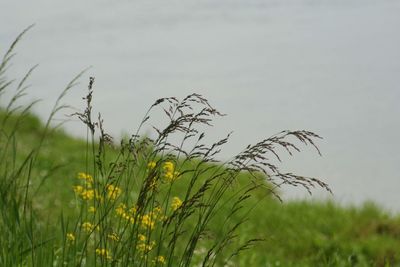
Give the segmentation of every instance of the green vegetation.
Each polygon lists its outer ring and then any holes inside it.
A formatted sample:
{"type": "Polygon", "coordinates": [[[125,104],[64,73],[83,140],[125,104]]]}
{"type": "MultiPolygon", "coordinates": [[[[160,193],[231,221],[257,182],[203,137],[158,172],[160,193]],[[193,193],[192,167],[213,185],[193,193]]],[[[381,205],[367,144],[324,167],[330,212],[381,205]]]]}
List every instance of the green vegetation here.
{"type": "MultiPolygon", "coordinates": [[[[52,118],[57,111],[63,108],[62,98],[79,76],[69,84],[58,99],[47,123],[43,123],[29,112],[30,106],[18,106],[17,102],[25,93],[24,83],[29,76],[29,72],[18,85],[10,103],[0,110],[0,217],[0,266],[396,266],[400,264],[400,217],[389,215],[372,204],[366,204],[360,208],[341,207],[331,202],[280,202],[275,187],[287,184],[302,186],[306,189],[314,185],[330,190],[328,186],[317,179],[282,173],[264,155],[277,156],[276,147],[283,147],[289,154],[299,150],[297,143],[314,146],[314,140],[318,135],[305,131],[285,131],[248,147],[228,162],[217,162],[214,157],[226,142],[227,138],[210,145],[202,144],[204,133],[198,131],[198,126],[210,124],[212,117],[222,115],[202,97],[194,93],[181,101],[175,98],[163,98],[156,101],[145,116],[142,124],[146,123],[153,108],[162,108],[166,115],[166,127],[156,130],[158,136],[153,139],[135,134],[116,145],[104,131],[100,115],[95,122],[92,117],[93,77],[89,84],[85,111],[75,114],[88,128],[88,140],[73,139],[61,130],[49,127],[52,118]],[[176,145],[170,141],[174,133],[182,137],[176,145]]],[[[0,94],[12,86],[5,75],[16,41],[5,56],[0,67],[0,94]]]]}
{"type": "MultiPolygon", "coordinates": [[[[391,216],[369,203],[360,208],[349,208],[341,207],[331,202],[323,203],[303,201],[299,202],[286,202],[282,203],[271,197],[265,198],[260,192],[253,201],[261,200],[251,214],[249,219],[238,233],[244,239],[251,237],[264,238],[264,242],[259,243],[239,256],[237,266],[386,266],[396,266],[400,261],[400,218],[391,216]]],[[[77,171],[85,170],[85,159],[86,141],[71,138],[59,130],[52,133],[46,141],[35,166],[35,173],[39,174],[35,179],[34,186],[46,179],[38,192],[34,204],[37,212],[41,214],[41,219],[56,231],[60,219],[59,215],[61,211],[65,214],[70,213],[74,209],[70,202],[75,198],[72,187],[76,182],[77,171]]],[[[20,147],[27,151],[34,148],[35,141],[43,134],[44,128],[36,117],[29,115],[24,120],[16,134],[20,147]]],[[[10,122],[16,121],[16,117],[11,117],[10,122]]],[[[1,121],[5,114],[1,112],[1,121]]]]}

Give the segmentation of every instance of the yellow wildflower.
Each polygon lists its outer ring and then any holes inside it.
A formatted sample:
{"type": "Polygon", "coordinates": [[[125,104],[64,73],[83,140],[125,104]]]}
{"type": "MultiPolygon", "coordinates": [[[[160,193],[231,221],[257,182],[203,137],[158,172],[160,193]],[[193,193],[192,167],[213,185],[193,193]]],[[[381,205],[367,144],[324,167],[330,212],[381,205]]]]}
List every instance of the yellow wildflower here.
{"type": "Polygon", "coordinates": [[[155,223],[155,222],[152,217],[151,214],[146,214],[144,215],[143,215],[141,220],[142,224],[143,227],[147,228],[154,229],[155,223]]]}
{"type": "Polygon", "coordinates": [[[96,209],[94,206],[90,206],[88,209],[89,212],[94,213],[95,213],[96,209]]]}
{"type": "Polygon", "coordinates": [[[137,249],[140,251],[145,251],[146,247],[146,244],[144,243],[141,243],[137,244],[137,249]]]}
{"type": "Polygon", "coordinates": [[[67,233],[66,238],[67,240],[72,242],[75,241],[75,235],[72,233],[67,233]]]}
{"type": "Polygon", "coordinates": [[[119,187],[109,184],[111,185],[107,185],[107,194],[108,198],[114,200],[119,197],[122,192],[122,191],[119,187]]]}
{"type": "Polygon", "coordinates": [[[178,209],[180,206],[181,208],[181,206],[183,202],[177,197],[173,197],[171,206],[174,211],[178,209]]]}
{"type": "Polygon", "coordinates": [[[166,172],[173,172],[174,170],[174,163],[170,161],[166,161],[168,162],[165,162],[163,167],[166,172]]]}
{"type": "Polygon", "coordinates": [[[112,258],[108,250],[103,248],[99,249],[101,248],[97,248],[96,250],[96,254],[100,255],[100,256],[110,260],[111,258],[112,260],[112,258]]]}
{"type": "Polygon", "coordinates": [[[166,219],[165,214],[164,216],[161,208],[162,207],[156,206],[158,207],[153,208],[153,211],[149,212],[149,214],[153,220],[155,220],[162,221],[166,219]]]}
{"type": "Polygon", "coordinates": [[[157,256],[153,262],[154,263],[156,263],[165,264],[166,260],[165,261],[165,257],[160,255],[161,256],[157,256]]]}
{"type": "Polygon", "coordinates": [[[81,227],[82,227],[84,231],[89,232],[93,231],[94,227],[95,226],[91,223],[89,222],[85,222],[83,223],[82,223],[81,227]]]}
{"type": "Polygon", "coordinates": [[[153,241],[148,244],[144,243],[140,243],[137,245],[137,249],[142,252],[144,253],[148,253],[149,252],[153,249],[155,245],[155,241],[153,241]]]}
{"type": "Polygon", "coordinates": [[[179,176],[179,172],[175,171],[175,167],[173,162],[169,161],[165,162],[163,167],[164,171],[164,177],[166,181],[171,182],[175,181],[179,176]]]}
{"type": "Polygon", "coordinates": [[[133,224],[135,220],[133,215],[132,217],[130,214],[134,214],[136,212],[136,208],[134,207],[128,210],[128,211],[126,210],[127,208],[125,204],[121,203],[120,203],[116,209],[116,211],[117,215],[122,217],[123,219],[127,220],[131,223],[133,224]]]}
{"type": "Polygon", "coordinates": [[[81,173],[78,173],[78,179],[84,180],[86,182],[92,184],[93,182],[93,177],[89,174],[83,172],[79,172],[81,173]]]}
{"type": "Polygon", "coordinates": [[[116,211],[117,215],[123,216],[121,215],[125,214],[126,206],[126,205],[122,203],[120,203],[116,209],[116,211]]]}
{"type": "Polygon", "coordinates": [[[156,167],[156,162],[154,161],[150,161],[147,166],[149,169],[152,169],[156,167]]]}
{"type": "Polygon", "coordinates": [[[141,234],[139,234],[138,237],[140,241],[145,241],[146,240],[146,236],[141,234]]]}
{"type": "Polygon", "coordinates": [[[81,194],[84,189],[83,186],[79,185],[75,186],[73,186],[73,189],[76,194],[81,194]]]}
{"type": "Polygon", "coordinates": [[[164,176],[166,180],[170,182],[174,180],[174,176],[172,172],[166,172],[164,176]]]}
{"type": "Polygon", "coordinates": [[[83,190],[81,194],[79,195],[83,198],[81,199],[87,200],[91,200],[93,199],[95,195],[95,191],[93,189],[89,189],[87,190],[83,190]]]}
{"type": "Polygon", "coordinates": [[[121,216],[121,217],[126,220],[130,222],[132,224],[134,224],[135,220],[134,217],[131,216],[125,213],[121,216]]]}
{"type": "Polygon", "coordinates": [[[115,233],[110,233],[112,234],[108,234],[108,238],[114,241],[119,241],[119,238],[117,234],[115,233]]]}

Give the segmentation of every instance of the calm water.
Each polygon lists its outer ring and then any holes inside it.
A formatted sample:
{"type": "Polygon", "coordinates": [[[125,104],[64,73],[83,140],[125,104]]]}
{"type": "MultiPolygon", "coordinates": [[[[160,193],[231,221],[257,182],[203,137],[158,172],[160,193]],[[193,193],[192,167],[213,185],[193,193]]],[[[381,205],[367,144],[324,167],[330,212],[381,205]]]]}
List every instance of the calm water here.
{"type": "MultiPolygon", "coordinates": [[[[360,203],[366,200],[374,200],[388,209],[400,211],[400,140],[400,1],[324,0],[265,1],[257,0],[237,1],[233,0],[183,1],[153,1],[65,1],[59,4],[49,0],[34,1],[0,1],[0,47],[2,54],[20,30],[32,23],[37,24],[20,44],[12,70],[17,78],[33,64],[41,63],[32,80],[31,96],[45,99],[35,110],[43,117],[48,113],[58,93],[74,75],[87,66],[93,66],[78,86],[67,96],[66,102],[78,108],[83,107],[79,100],[84,94],[88,75],[96,76],[95,106],[101,111],[110,132],[117,135],[134,130],[146,107],[159,97],[173,95],[182,97],[193,92],[201,93],[228,116],[216,122],[216,127],[210,130],[210,139],[217,139],[233,129],[234,134],[221,157],[228,157],[244,146],[284,129],[307,129],[315,131],[325,138],[319,144],[323,153],[322,159],[310,148],[286,161],[283,168],[303,174],[321,177],[330,184],[335,194],[334,198],[341,203],[360,203]]],[[[85,131],[78,122],[71,121],[65,126],[70,133],[83,136],[85,131]]],[[[285,189],[286,197],[308,197],[303,190],[285,189]]],[[[324,198],[329,196],[316,190],[315,196],[324,198]]]]}

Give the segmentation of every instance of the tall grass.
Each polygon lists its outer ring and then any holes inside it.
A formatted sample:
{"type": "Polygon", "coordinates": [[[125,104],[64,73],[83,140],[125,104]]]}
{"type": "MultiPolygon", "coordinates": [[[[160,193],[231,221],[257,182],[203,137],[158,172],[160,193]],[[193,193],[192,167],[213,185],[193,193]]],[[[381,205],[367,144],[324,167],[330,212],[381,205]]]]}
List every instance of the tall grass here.
{"type": "Polygon", "coordinates": [[[3,96],[5,92],[14,86],[14,91],[5,108],[1,108],[0,149],[0,191],[1,195],[0,200],[1,211],[0,226],[4,233],[0,238],[1,249],[0,266],[23,266],[27,265],[40,266],[45,263],[52,263],[53,249],[50,245],[54,243],[55,236],[48,232],[48,228],[45,223],[37,220],[37,215],[33,206],[35,205],[33,196],[38,192],[43,183],[52,173],[43,176],[41,181],[32,182],[34,167],[37,163],[38,155],[46,139],[54,128],[49,127],[55,114],[66,107],[60,102],[65,95],[75,84],[82,73],[76,76],[64,89],[56,101],[46,122],[44,129],[34,142],[33,149],[27,150],[19,146],[17,134],[19,129],[25,126],[24,123],[32,107],[40,101],[36,100],[24,105],[18,104],[18,100],[24,97],[29,86],[26,85],[27,80],[37,66],[32,67],[28,71],[16,85],[14,80],[9,80],[6,75],[11,60],[15,55],[14,50],[17,44],[23,36],[34,25],[30,25],[18,36],[4,55],[0,67],[0,96],[3,96]]]}
{"type": "MultiPolygon", "coordinates": [[[[280,161],[280,153],[300,153],[300,145],[311,145],[319,153],[315,140],[321,137],[310,131],[283,131],[247,147],[227,161],[218,161],[218,155],[228,141],[229,136],[210,144],[205,143],[206,131],[199,131],[212,125],[213,119],[223,115],[201,95],[191,94],[181,100],[174,97],[162,98],[155,101],[146,112],[136,132],[117,145],[106,131],[100,114],[93,115],[92,102],[95,78],[90,78],[84,111],[73,114],[83,122],[88,131],[84,169],[78,171],[74,186],[69,189],[75,193],[71,206],[50,215],[59,217],[59,225],[51,225],[51,219],[46,222],[35,207],[43,180],[36,180],[35,169],[41,149],[52,130],[51,123],[55,114],[66,107],[62,102],[63,97],[76,83],[82,73],[73,79],[60,94],[38,139],[34,149],[25,152],[18,144],[17,132],[23,121],[36,101],[25,106],[17,105],[19,99],[25,95],[25,84],[35,67],[32,67],[16,86],[14,95],[3,110],[0,145],[0,177],[1,203],[0,228],[5,230],[0,237],[0,266],[234,266],[235,258],[263,240],[262,236],[246,239],[241,238],[240,230],[247,222],[248,217],[254,207],[246,204],[256,194],[266,198],[279,195],[276,190],[282,186],[301,186],[309,192],[311,187],[318,186],[330,191],[328,185],[318,179],[281,171],[275,161],[280,161]],[[154,127],[154,138],[142,134],[144,126],[150,123],[152,113],[158,110],[165,114],[164,127],[154,127]]],[[[12,88],[13,84],[5,75],[16,45],[28,28],[18,36],[3,58],[0,68],[0,93],[12,88]]],[[[50,172],[46,177],[54,175],[50,172]]]]}

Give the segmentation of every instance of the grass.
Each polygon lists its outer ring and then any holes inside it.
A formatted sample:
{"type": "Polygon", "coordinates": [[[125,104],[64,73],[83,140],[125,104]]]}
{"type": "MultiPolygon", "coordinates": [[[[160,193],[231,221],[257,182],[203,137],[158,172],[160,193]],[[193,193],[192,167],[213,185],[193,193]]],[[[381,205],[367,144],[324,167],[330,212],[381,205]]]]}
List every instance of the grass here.
{"type": "MultiPolygon", "coordinates": [[[[61,130],[50,127],[51,118],[63,107],[62,98],[79,76],[71,82],[61,94],[47,122],[43,123],[29,112],[30,106],[18,106],[18,99],[24,96],[26,88],[24,84],[31,71],[15,87],[14,100],[0,110],[1,133],[0,138],[0,201],[0,227],[4,233],[0,238],[0,266],[320,266],[400,266],[400,217],[387,214],[370,202],[359,208],[339,206],[335,203],[302,201],[281,203],[275,187],[285,185],[303,186],[306,190],[315,185],[329,190],[329,186],[317,179],[279,172],[278,166],[272,164],[266,155],[279,157],[277,146],[290,154],[300,151],[299,144],[309,144],[319,151],[314,142],[319,136],[309,131],[285,131],[249,146],[227,162],[219,162],[214,158],[228,138],[209,145],[201,143],[204,133],[197,131],[198,127],[209,124],[214,116],[222,115],[201,96],[193,94],[182,100],[174,98],[162,98],[156,101],[145,116],[142,124],[147,123],[152,109],[159,109],[166,113],[166,126],[155,130],[157,134],[154,140],[136,133],[116,145],[104,131],[101,118],[93,119],[91,100],[93,96],[94,78],[89,83],[85,111],[75,114],[88,128],[88,140],[82,140],[70,137],[61,130]],[[171,144],[174,133],[181,137],[181,142],[171,144]]],[[[0,69],[0,93],[13,85],[5,75],[14,48],[21,34],[4,57],[0,69]]]]}

